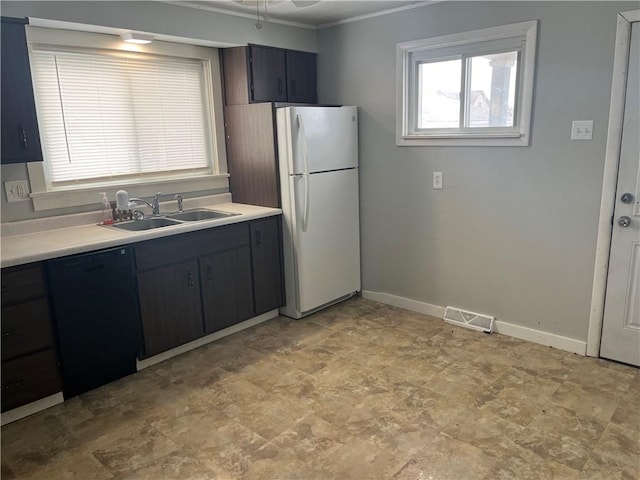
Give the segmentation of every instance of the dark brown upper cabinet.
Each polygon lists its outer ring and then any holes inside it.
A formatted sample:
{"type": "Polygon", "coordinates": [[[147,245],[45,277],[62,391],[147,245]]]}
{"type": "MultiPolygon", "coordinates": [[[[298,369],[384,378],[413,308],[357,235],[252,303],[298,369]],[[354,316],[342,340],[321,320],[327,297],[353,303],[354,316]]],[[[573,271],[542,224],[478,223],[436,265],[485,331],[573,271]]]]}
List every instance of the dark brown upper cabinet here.
{"type": "Polygon", "coordinates": [[[39,134],[25,31],[26,20],[2,17],[0,30],[1,40],[1,50],[0,54],[1,64],[1,150],[0,163],[5,164],[38,161],[43,161],[39,134]]]}
{"type": "Polygon", "coordinates": [[[287,50],[286,53],[287,97],[287,101],[291,103],[317,103],[316,59],[317,55],[313,53],[287,50]]]}
{"type": "Polygon", "coordinates": [[[225,92],[225,105],[237,105],[264,102],[317,103],[316,74],[316,54],[312,53],[254,45],[250,45],[246,47],[237,47],[222,49],[222,58],[225,92]]]}

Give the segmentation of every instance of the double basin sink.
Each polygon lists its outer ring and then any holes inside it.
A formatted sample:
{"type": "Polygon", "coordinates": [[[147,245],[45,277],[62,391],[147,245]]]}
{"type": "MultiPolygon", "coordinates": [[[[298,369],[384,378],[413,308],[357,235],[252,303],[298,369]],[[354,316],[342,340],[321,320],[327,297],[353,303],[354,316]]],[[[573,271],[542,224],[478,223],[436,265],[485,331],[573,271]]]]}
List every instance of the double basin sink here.
{"type": "Polygon", "coordinates": [[[188,222],[219,219],[237,215],[239,214],[207,209],[194,209],[185,211],[166,214],[159,216],[148,217],[141,220],[135,220],[112,224],[111,227],[123,230],[132,231],[141,231],[180,224],[188,222]]]}

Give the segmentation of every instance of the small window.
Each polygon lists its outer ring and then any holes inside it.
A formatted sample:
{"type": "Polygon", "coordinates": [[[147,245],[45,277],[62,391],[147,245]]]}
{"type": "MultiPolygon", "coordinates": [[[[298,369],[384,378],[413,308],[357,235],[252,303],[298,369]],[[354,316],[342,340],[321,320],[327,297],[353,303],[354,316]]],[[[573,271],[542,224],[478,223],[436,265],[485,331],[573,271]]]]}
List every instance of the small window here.
{"type": "Polygon", "coordinates": [[[537,22],[526,22],[517,24],[397,44],[398,80],[397,145],[528,145],[533,83],[537,22]]]}

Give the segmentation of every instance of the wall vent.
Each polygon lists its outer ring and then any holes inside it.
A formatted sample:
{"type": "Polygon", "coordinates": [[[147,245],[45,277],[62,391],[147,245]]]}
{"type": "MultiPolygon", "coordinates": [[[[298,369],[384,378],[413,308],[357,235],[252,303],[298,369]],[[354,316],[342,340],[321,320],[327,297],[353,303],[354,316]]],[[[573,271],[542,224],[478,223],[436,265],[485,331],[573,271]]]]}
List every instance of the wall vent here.
{"type": "Polygon", "coordinates": [[[493,331],[494,321],[494,317],[474,312],[467,311],[456,307],[447,306],[445,310],[444,320],[449,323],[454,324],[471,329],[490,333],[493,331]]]}

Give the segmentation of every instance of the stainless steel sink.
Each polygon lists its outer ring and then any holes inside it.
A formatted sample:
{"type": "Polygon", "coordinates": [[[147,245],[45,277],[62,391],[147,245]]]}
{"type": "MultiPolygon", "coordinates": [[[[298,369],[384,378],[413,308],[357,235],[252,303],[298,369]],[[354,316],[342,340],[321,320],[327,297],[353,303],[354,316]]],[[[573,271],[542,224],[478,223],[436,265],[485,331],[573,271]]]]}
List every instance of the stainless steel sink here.
{"type": "Polygon", "coordinates": [[[190,222],[191,221],[195,221],[208,220],[238,215],[238,214],[220,211],[204,209],[195,209],[182,212],[173,213],[166,216],[171,219],[190,222]]]}
{"type": "Polygon", "coordinates": [[[181,222],[167,218],[161,217],[153,217],[144,219],[112,224],[112,227],[130,231],[141,231],[163,227],[180,224],[181,222]]]}

